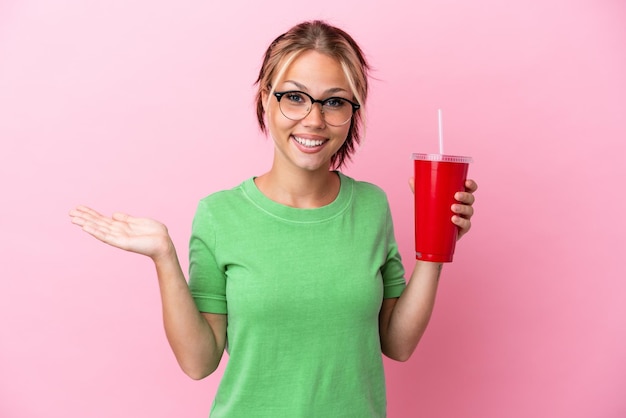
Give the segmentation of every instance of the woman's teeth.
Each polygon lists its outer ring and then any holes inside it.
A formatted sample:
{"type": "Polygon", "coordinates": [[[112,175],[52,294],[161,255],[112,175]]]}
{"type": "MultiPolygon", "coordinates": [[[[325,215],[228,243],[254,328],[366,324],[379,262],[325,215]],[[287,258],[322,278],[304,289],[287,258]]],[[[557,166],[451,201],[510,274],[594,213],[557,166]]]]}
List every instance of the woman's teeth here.
{"type": "Polygon", "coordinates": [[[307,147],[314,147],[322,145],[325,142],[322,140],[317,140],[307,139],[296,137],[294,135],[294,139],[300,144],[307,147]]]}

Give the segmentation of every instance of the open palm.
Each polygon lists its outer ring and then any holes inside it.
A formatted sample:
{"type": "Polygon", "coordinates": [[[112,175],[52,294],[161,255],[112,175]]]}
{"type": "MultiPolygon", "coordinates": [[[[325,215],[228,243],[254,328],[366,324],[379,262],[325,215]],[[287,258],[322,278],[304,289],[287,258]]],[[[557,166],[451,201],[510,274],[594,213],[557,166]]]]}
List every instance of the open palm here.
{"type": "Polygon", "coordinates": [[[154,259],[168,251],[171,247],[171,241],[166,227],[161,222],[146,218],[137,218],[121,213],[116,213],[110,218],[105,216],[90,208],[83,206],[79,206],[69,212],[72,223],[81,227],[86,232],[105,243],[124,250],[148,256],[154,259]]]}

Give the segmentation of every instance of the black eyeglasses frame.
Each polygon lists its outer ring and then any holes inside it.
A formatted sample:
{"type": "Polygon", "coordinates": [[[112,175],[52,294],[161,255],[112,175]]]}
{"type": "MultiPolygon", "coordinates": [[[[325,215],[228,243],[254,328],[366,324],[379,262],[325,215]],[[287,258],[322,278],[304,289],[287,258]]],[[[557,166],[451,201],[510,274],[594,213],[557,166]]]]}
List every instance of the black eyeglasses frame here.
{"type": "MultiPolygon", "coordinates": [[[[308,113],[298,120],[306,118],[311,111],[315,103],[320,103],[323,112],[324,103],[325,103],[334,99],[339,99],[348,102],[352,107],[352,113],[351,117],[340,125],[335,125],[329,124],[332,126],[340,126],[344,125],[350,121],[354,115],[355,112],[360,109],[361,105],[343,97],[334,96],[327,98],[323,100],[319,100],[314,98],[309,94],[305,92],[297,90],[289,90],[280,92],[274,91],[273,94],[276,98],[279,103],[283,97],[287,94],[291,93],[295,93],[302,94],[308,97],[311,101],[311,107],[308,113]]],[[[292,120],[294,119],[288,118],[292,120]]],[[[282,114],[282,107],[281,112],[282,114]]]]}

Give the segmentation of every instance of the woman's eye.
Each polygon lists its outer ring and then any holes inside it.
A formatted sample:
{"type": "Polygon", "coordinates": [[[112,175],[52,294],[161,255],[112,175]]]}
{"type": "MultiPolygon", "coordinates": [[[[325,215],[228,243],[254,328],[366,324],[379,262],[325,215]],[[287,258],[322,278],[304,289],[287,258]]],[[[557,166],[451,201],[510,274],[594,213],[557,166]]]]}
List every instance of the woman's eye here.
{"type": "Polygon", "coordinates": [[[303,95],[296,93],[289,93],[284,96],[291,102],[296,103],[301,103],[305,101],[303,95]]]}
{"type": "Polygon", "coordinates": [[[324,106],[331,108],[339,108],[345,105],[346,101],[340,98],[330,98],[325,101],[324,102],[324,106]]]}

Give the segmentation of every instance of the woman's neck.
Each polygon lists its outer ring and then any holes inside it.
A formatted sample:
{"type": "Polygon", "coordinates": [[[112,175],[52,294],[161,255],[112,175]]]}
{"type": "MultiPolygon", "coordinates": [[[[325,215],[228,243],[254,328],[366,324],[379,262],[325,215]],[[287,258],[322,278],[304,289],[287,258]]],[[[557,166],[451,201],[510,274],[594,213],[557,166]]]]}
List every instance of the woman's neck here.
{"type": "Polygon", "coordinates": [[[255,179],[255,183],[261,192],[270,199],[276,202],[287,206],[299,208],[316,208],[328,205],[336,199],[340,189],[340,178],[336,172],[327,170],[310,171],[300,170],[293,170],[293,172],[286,172],[289,170],[280,170],[274,165],[271,170],[255,179]]]}

